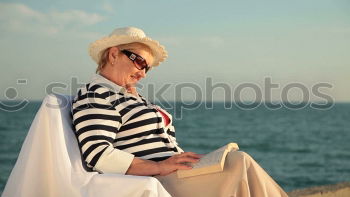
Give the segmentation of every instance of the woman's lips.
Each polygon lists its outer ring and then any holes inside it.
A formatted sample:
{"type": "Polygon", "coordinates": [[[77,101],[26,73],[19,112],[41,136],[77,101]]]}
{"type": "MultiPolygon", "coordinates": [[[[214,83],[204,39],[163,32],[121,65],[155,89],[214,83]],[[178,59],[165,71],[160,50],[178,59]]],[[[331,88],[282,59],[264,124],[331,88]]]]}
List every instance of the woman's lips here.
{"type": "Polygon", "coordinates": [[[140,77],[139,77],[132,75],[131,74],[131,78],[132,78],[138,81],[139,79],[140,81],[140,77]]]}

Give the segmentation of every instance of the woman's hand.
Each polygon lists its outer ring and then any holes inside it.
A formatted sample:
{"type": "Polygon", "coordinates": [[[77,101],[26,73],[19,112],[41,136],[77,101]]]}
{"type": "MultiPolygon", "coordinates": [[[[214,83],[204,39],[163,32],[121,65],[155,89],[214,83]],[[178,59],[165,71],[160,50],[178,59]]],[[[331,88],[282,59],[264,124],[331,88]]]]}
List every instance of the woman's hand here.
{"type": "Polygon", "coordinates": [[[138,93],[136,87],[132,85],[126,85],[126,88],[127,92],[132,94],[136,96],[138,96],[138,93]]]}
{"type": "Polygon", "coordinates": [[[177,170],[187,170],[192,169],[192,167],[187,164],[189,163],[194,163],[198,162],[202,155],[191,152],[186,152],[180,154],[174,155],[171,157],[165,160],[158,162],[159,170],[161,176],[164,176],[169,174],[177,170]]]}

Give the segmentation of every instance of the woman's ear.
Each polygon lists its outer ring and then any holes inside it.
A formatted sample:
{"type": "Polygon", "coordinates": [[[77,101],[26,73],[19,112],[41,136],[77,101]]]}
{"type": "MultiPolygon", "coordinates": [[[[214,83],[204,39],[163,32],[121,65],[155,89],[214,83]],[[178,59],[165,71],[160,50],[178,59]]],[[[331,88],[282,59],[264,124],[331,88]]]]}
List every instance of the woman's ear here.
{"type": "Polygon", "coordinates": [[[113,65],[117,60],[119,52],[119,49],[116,47],[111,47],[109,50],[108,61],[109,59],[110,64],[111,64],[113,65]]]}

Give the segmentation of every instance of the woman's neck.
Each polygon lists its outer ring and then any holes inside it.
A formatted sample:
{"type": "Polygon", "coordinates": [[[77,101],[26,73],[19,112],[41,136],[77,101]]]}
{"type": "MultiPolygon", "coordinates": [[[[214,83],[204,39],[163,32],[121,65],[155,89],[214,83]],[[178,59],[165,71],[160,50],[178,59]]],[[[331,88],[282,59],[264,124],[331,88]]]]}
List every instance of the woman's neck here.
{"type": "Polygon", "coordinates": [[[127,92],[134,95],[134,96],[138,96],[138,93],[135,87],[136,86],[128,85],[124,85],[120,83],[115,79],[113,79],[115,78],[111,76],[113,76],[113,72],[109,72],[109,71],[105,69],[101,71],[100,70],[99,74],[104,77],[110,81],[111,81],[117,85],[122,87],[126,89],[127,92]]]}

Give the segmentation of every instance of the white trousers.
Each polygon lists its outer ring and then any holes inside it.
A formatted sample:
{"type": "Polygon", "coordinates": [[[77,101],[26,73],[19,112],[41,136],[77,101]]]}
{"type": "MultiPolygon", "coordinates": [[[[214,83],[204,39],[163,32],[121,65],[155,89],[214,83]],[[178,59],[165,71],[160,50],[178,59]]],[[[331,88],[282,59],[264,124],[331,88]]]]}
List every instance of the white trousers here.
{"type": "Polygon", "coordinates": [[[231,151],[227,156],[223,172],[209,174],[179,179],[175,173],[165,176],[156,176],[156,177],[173,197],[193,197],[197,196],[204,197],[286,197],[288,196],[283,190],[259,165],[251,156],[244,152],[238,151],[231,151]]]}

